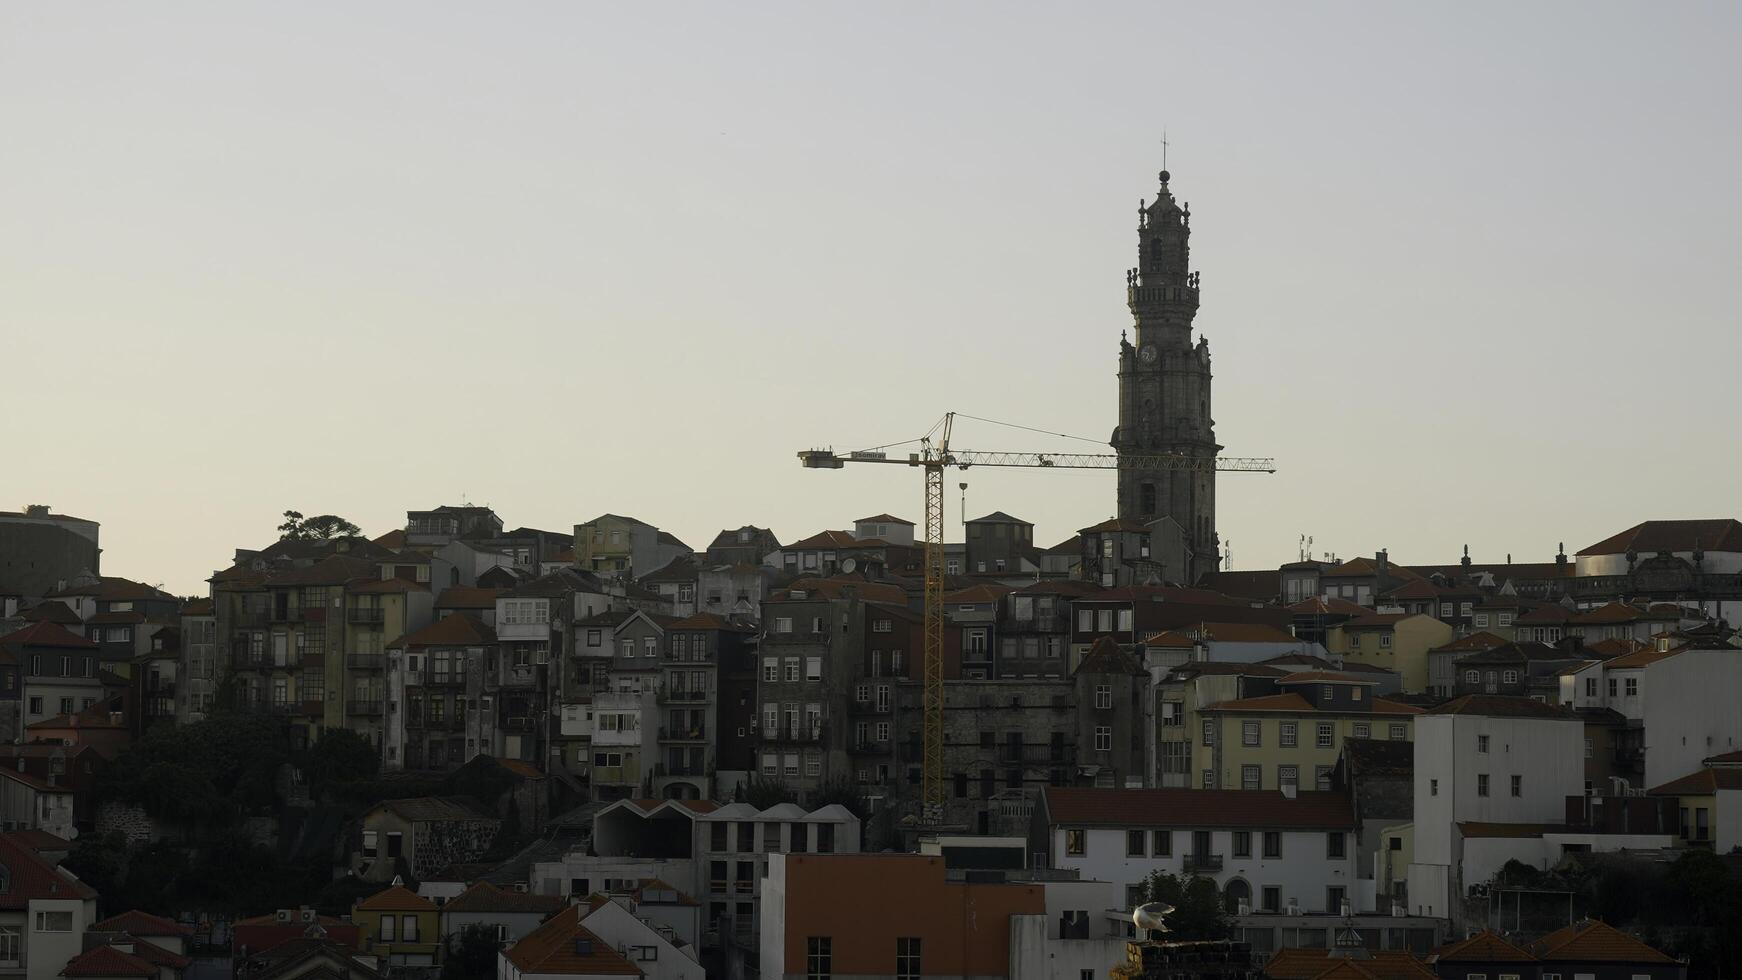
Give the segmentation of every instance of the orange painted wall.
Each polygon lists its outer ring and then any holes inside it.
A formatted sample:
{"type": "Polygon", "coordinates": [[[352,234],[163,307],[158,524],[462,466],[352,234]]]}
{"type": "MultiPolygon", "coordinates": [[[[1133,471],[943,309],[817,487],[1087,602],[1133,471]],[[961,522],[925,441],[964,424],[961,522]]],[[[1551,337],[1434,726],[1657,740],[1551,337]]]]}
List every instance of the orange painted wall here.
{"type": "Polygon", "coordinates": [[[901,854],[863,854],[859,855],[790,855],[786,858],[785,959],[787,972],[804,973],[808,936],[828,936],[832,938],[834,975],[889,975],[894,973],[897,937],[921,937],[923,975],[1008,975],[1009,916],[1046,913],[1043,888],[1034,884],[972,884],[946,881],[942,857],[901,854]]]}

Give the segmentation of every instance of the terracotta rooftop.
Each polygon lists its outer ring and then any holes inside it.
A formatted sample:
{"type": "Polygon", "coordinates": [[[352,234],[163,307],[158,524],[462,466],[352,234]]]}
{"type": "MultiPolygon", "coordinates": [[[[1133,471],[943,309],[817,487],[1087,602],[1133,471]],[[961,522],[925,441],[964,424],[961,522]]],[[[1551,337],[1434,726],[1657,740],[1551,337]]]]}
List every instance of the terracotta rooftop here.
{"type": "Polygon", "coordinates": [[[502,953],[522,973],[540,974],[607,975],[643,976],[643,971],[582,925],[581,906],[572,905],[564,909],[502,953]]]}
{"type": "Polygon", "coordinates": [[[542,895],[519,892],[500,888],[490,883],[481,881],[472,885],[459,895],[448,900],[442,907],[443,913],[456,912],[547,913],[556,912],[565,906],[567,900],[559,895],[542,895]]]}
{"type": "Polygon", "coordinates": [[[84,952],[72,958],[60,972],[59,976],[102,978],[126,977],[157,978],[158,967],[145,959],[122,951],[110,945],[103,945],[84,952]]]}
{"type": "Polygon", "coordinates": [[[1429,709],[1427,714],[1442,715],[1460,714],[1481,716],[1556,719],[1576,719],[1576,715],[1564,708],[1547,704],[1528,697],[1484,694],[1469,694],[1429,709]]]}
{"type": "Polygon", "coordinates": [[[0,834],[0,861],[10,872],[9,887],[0,893],[0,909],[23,911],[34,899],[96,899],[96,892],[84,884],[67,876],[38,854],[36,849],[18,840],[11,834],[0,834]]]}
{"type": "Polygon", "coordinates": [[[393,642],[390,646],[398,648],[417,647],[479,646],[496,643],[496,633],[491,627],[468,613],[454,612],[437,620],[431,624],[393,642]]]}
{"type": "Polygon", "coordinates": [[[1713,795],[1719,790],[1742,790],[1742,769],[1716,768],[1704,768],[1650,789],[1648,794],[1658,796],[1678,796],[1713,795]]]}
{"type": "Polygon", "coordinates": [[[1539,959],[1546,961],[1588,963],[1600,962],[1633,964],[1646,963],[1675,963],[1674,959],[1633,936],[1622,932],[1599,920],[1585,920],[1553,931],[1530,945],[1531,952],[1539,959]]]}
{"type": "Polygon", "coordinates": [[[160,937],[190,937],[195,934],[192,927],[136,909],[117,914],[94,924],[89,927],[92,931],[107,932],[125,932],[139,938],[160,937]]]}
{"type": "Polygon", "coordinates": [[[55,622],[41,620],[14,632],[0,637],[0,646],[15,647],[44,647],[78,649],[95,649],[99,645],[72,632],[55,622]]]}
{"type": "Polygon", "coordinates": [[[1691,552],[1697,547],[1709,551],[1742,552],[1742,523],[1734,519],[1712,519],[1708,520],[1676,520],[1646,521],[1578,551],[1577,556],[1616,555],[1631,551],[1646,557],[1658,551],[1691,552]]]}
{"type": "Polygon", "coordinates": [[[1528,952],[1494,933],[1485,930],[1475,936],[1439,948],[1430,958],[1430,962],[1456,962],[1465,961],[1488,962],[1526,962],[1534,959],[1528,952]]]}
{"type": "Polygon", "coordinates": [[[1493,633],[1485,631],[1479,631],[1430,649],[1430,652],[1472,652],[1485,651],[1506,645],[1509,641],[1493,633]]]}
{"type": "Polygon", "coordinates": [[[1626,669],[1641,668],[1677,655],[1691,649],[1690,644],[1679,644],[1672,643],[1662,650],[1654,644],[1648,645],[1643,649],[1609,659],[1604,665],[1609,669],[1626,669]]]}
{"type": "Polygon", "coordinates": [[[458,586],[449,586],[441,591],[435,601],[435,609],[455,609],[494,610],[496,599],[508,590],[495,588],[485,588],[458,586]]]}
{"type": "Polygon", "coordinates": [[[359,911],[430,911],[438,908],[434,903],[401,885],[395,885],[372,895],[357,904],[354,908],[359,911]]]}
{"type": "MultiPolygon", "coordinates": [[[[1264,967],[1263,974],[1272,980],[1317,980],[1338,961],[1331,957],[1332,950],[1324,949],[1286,948],[1278,951],[1264,967]]],[[[1371,950],[1366,959],[1358,961],[1365,971],[1380,980],[1435,980],[1436,975],[1424,964],[1407,951],[1383,950],[1371,950]]],[[[1356,962],[1348,959],[1340,962],[1356,962]]]]}
{"type": "Polygon", "coordinates": [[[1355,827],[1353,805],[1345,794],[1329,791],[1300,791],[1294,800],[1275,790],[1168,789],[1118,789],[1047,786],[1042,791],[1048,819],[1052,825],[1138,827],[1338,829],[1355,827]]]}

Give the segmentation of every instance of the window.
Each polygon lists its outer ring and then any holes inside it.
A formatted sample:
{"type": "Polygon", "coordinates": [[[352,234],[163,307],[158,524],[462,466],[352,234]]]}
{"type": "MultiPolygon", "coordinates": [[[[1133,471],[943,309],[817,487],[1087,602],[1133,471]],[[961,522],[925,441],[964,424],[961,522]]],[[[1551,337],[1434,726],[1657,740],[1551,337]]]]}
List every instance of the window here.
{"type": "Polygon", "coordinates": [[[396,934],[397,918],[391,914],[382,914],[379,921],[379,939],[384,942],[392,942],[396,940],[396,934]]]}
{"type": "Polygon", "coordinates": [[[1522,775],[1515,774],[1510,777],[1510,795],[1515,798],[1522,797],[1522,775]]]}
{"type": "Polygon", "coordinates": [[[1407,739],[1407,726],[1403,724],[1391,724],[1388,730],[1390,740],[1403,740],[1407,739]]]}
{"type": "Polygon", "coordinates": [[[1327,832],[1327,849],[1326,853],[1327,859],[1338,860],[1345,858],[1346,854],[1346,841],[1345,834],[1340,831],[1327,832]]]}
{"type": "Polygon", "coordinates": [[[1511,670],[1507,670],[1503,672],[1503,683],[1510,685],[1518,683],[1518,675],[1517,671],[1511,670]]]}
{"type": "Polygon", "coordinates": [[[21,933],[16,927],[0,927],[0,964],[15,967],[19,964],[21,955],[21,933]]]}
{"type": "Polygon", "coordinates": [[[1241,789],[1246,790],[1257,790],[1261,788],[1261,765],[1241,765],[1241,789]]]}
{"type": "Polygon", "coordinates": [[[71,714],[74,710],[74,699],[71,697],[63,697],[59,699],[59,712],[62,714],[71,714]]]}
{"type": "MultiPolygon", "coordinates": [[[[1366,722],[1358,722],[1353,725],[1353,729],[1354,737],[1360,739],[1366,739],[1371,737],[1371,724],[1366,722]]],[[[1355,687],[1355,691],[1358,693],[1360,689],[1355,687]]]]}
{"type": "Polygon", "coordinates": [[[1340,912],[1345,902],[1345,888],[1341,886],[1329,886],[1326,893],[1326,911],[1335,914],[1340,912]]]}
{"type": "Polygon", "coordinates": [[[29,698],[29,713],[33,715],[39,715],[43,713],[43,698],[40,696],[33,696],[29,698]]]}
{"type": "Polygon", "coordinates": [[[1584,752],[1585,758],[1590,759],[1594,757],[1594,743],[1592,738],[1588,737],[1584,739],[1584,752]]]}
{"type": "Polygon", "coordinates": [[[1232,848],[1234,857],[1250,858],[1252,853],[1251,831],[1233,831],[1232,836],[1232,848]]]}
{"type": "Polygon", "coordinates": [[[1213,746],[1215,743],[1215,722],[1211,719],[1205,719],[1202,723],[1202,745],[1207,746],[1213,746]]]}
{"type": "Polygon", "coordinates": [[[1438,796],[1438,778],[1434,779],[1430,779],[1430,796],[1438,796]]]}
{"type": "Polygon", "coordinates": [[[1327,791],[1331,789],[1331,775],[1333,767],[1329,765],[1318,765],[1314,767],[1315,769],[1315,788],[1320,791],[1327,791]]]}
{"type": "Polygon", "coordinates": [[[921,980],[921,939],[916,937],[902,937],[897,939],[896,970],[895,974],[896,980],[921,980]]]}
{"type": "Polygon", "coordinates": [[[1477,795],[1480,797],[1486,797],[1490,795],[1489,790],[1489,774],[1478,774],[1477,779],[1477,795]]]}
{"type": "Polygon", "coordinates": [[[1206,769],[1201,771],[1201,788],[1208,789],[1212,789],[1216,788],[1216,778],[1215,771],[1211,769],[1206,769]]]}
{"type": "Polygon", "coordinates": [[[1066,829],[1065,838],[1066,854],[1076,856],[1082,856],[1086,854],[1086,832],[1082,829],[1066,829]]]}
{"type": "Polygon", "coordinates": [[[1486,629],[1489,625],[1489,615],[1484,613],[1474,615],[1474,624],[1477,629],[1486,629]]]}
{"type": "Polygon", "coordinates": [[[1277,913],[1281,911],[1280,887],[1274,886],[1267,886],[1262,889],[1262,910],[1269,913],[1277,913]]]}
{"type": "Polygon", "coordinates": [[[40,911],[36,913],[35,926],[35,931],[42,932],[71,932],[73,927],[73,913],[69,911],[40,911]]]}
{"type": "Polygon", "coordinates": [[[1387,633],[1382,633],[1379,637],[1379,646],[1383,649],[1387,649],[1391,647],[1393,638],[1391,634],[1387,633]]]}
{"type": "Polygon", "coordinates": [[[1613,677],[1607,678],[1607,685],[1608,697],[1613,698],[1618,697],[1618,679],[1613,677]]]}
{"type": "Polygon", "coordinates": [[[806,676],[806,680],[811,681],[816,681],[821,680],[822,666],[822,657],[807,657],[805,661],[806,676]]]}
{"type": "Polygon", "coordinates": [[[1638,677],[1627,677],[1625,680],[1625,694],[1630,697],[1638,695],[1638,677]]]}
{"type": "Polygon", "coordinates": [[[794,657],[786,658],[784,666],[784,674],[786,682],[798,682],[800,678],[801,663],[800,658],[794,657]]]}
{"type": "Polygon", "coordinates": [[[1146,832],[1142,830],[1127,830],[1127,857],[1141,857],[1146,856],[1145,847],[1146,832]]]}
{"type": "Polygon", "coordinates": [[[807,942],[807,953],[806,972],[807,980],[825,980],[832,975],[832,937],[808,937],[807,942]]]}
{"type": "Polygon", "coordinates": [[[1159,857],[1168,857],[1172,855],[1171,841],[1172,837],[1172,832],[1168,830],[1157,830],[1152,832],[1151,838],[1152,856],[1159,857]]]}
{"type": "Polygon", "coordinates": [[[1298,722],[1281,722],[1280,727],[1280,745],[1285,748],[1292,748],[1297,746],[1298,732],[1298,722]]]}
{"type": "Polygon", "coordinates": [[[1597,678],[1593,677],[1589,677],[1585,679],[1585,696],[1595,698],[1598,694],[1597,685],[1597,678]]]}
{"type": "Polygon", "coordinates": [[[1321,723],[1317,725],[1316,737],[1316,746],[1322,748],[1328,748],[1332,747],[1334,738],[1333,733],[1333,725],[1326,723],[1321,723]]]}
{"type": "Polygon", "coordinates": [[[1478,735],[1477,742],[1477,751],[1480,753],[1488,753],[1490,749],[1490,738],[1487,734],[1478,735]]]}
{"type": "Polygon", "coordinates": [[[1277,770],[1278,789],[1291,786],[1298,787],[1298,767],[1293,765],[1280,765],[1277,770]]]}
{"type": "Polygon", "coordinates": [[[1465,673],[1465,679],[1466,683],[1474,685],[1480,683],[1480,675],[1479,671],[1473,670],[1467,670],[1465,673]]]}
{"type": "Polygon", "coordinates": [[[1242,745],[1250,747],[1260,746],[1261,722],[1255,721],[1242,721],[1242,745]]]}
{"type": "Polygon", "coordinates": [[[1111,685],[1104,685],[1097,685],[1095,691],[1095,708],[1104,710],[1112,708],[1112,692],[1111,685]]]}
{"type": "Polygon", "coordinates": [[[1264,831],[1262,841],[1263,857],[1267,859],[1273,859],[1282,857],[1281,832],[1277,831],[1264,831]]]}
{"type": "MultiPolygon", "coordinates": [[[[402,939],[407,942],[418,942],[418,920],[416,916],[407,914],[402,917],[402,939]]],[[[391,916],[383,916],[384,919],[391,916]]]]}
{"type": "Polygon", "coordinates": [[[1095,730],[1095,746],[1097,751],[1110,751],[1112,747],[1112,730],[1110,726],[1097,726],[1095,730]]]}

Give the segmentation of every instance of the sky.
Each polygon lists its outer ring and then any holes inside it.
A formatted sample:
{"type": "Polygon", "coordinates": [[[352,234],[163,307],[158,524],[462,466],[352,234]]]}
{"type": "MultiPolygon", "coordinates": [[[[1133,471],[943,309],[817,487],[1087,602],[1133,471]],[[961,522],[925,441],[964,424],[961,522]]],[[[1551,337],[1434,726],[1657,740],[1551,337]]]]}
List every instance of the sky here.
{"type": "MultiPolygon", "coordinates": [[[[344,515],[374,535],[404,524],[405,511],[464,501],[493,506],[509,525],[564,530],[606,511],[637,516],[702,549],[718,529],[756,523],[789,541],[881,511],[920,520],[921,477],[903,466],[802,470],[798,449],[876,445],[917,437],[948,410],[1104,441],[1115,423],[1116,361],[1139,198],[1154,198],[1165,131],[1173,192],[1191,205],[1218,434],[1227,454],[1275,457],[1278,473],[1220,478],[1218,527],[1240,569],[1295,560],[1301,535],[1342,558],[1386,548],[1400,562],[1548,560],[1646,519],[1738,517],[1735,369],[1742,356],[1733,286],[1742,270],[1742,128],[1736,125],[1742,6],[1699,3],[1004,3],[12,4],[0,7],[0,413],[0,508],[36,503],[102,523],[103,571],[198,595],[236,549],[264,547],[285,509],[344,515]]],[[[952,475],[947,535],[959,540],[961,513],[1012,512],[1047,546],[1114,512],[1112,473],[1014,469],[952,475]]],[[[1081,442],[962,420],[955,446],[999,450],[1093,449],[1081,442]]]]}

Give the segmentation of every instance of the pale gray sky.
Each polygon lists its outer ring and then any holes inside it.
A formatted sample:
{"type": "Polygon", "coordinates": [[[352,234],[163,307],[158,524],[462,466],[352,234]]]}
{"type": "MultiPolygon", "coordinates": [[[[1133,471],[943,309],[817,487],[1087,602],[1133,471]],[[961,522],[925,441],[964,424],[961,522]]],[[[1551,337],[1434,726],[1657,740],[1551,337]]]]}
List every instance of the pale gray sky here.
{"type": "MultiPolygon", "coordinates": [[[[1215,353],[1217,431],[1230,454],[1276,456],[1280,474],[1222,478],[1220,528],[1241,568],[1293,559],[1299,533],[1347,556],[1388,546],[1396,560],[1544,559],[1648,518],[1737,516],[1734,371],[1742,356],[1733,291],[1742,257],[1740,8],[1733,4],[889,4],[223,4],[11,4],[0,9],[0,408],[10,440],[0,464],[0,504],[40,503],[103,522],[104,570],[193,593],[236,547],[266,544],[283,509],[341,513],[376,534],[463,493],[519,524],[561,529],[605,511],[633,514],[702,547],[719,527],[762,523],[789,540],[881,510],[919,519],[920,479],[903,467],[802,471],[793,453],[815,443],[847,448],[917,436],[946,408],[1104,439],[1113,427],[1116,355],[1138,198],[1153,195],[1165,125],[1176,194],[1191,202],[1205,299],[1198,321],[1215,353]]],[[[1113,511],[1109,473],[970,471],[968,510],[1016,513],[1049,545],[1113,511]]],[[[1058,441],[963,422],[958,446],[1061,449],[1058,441]]]]}

